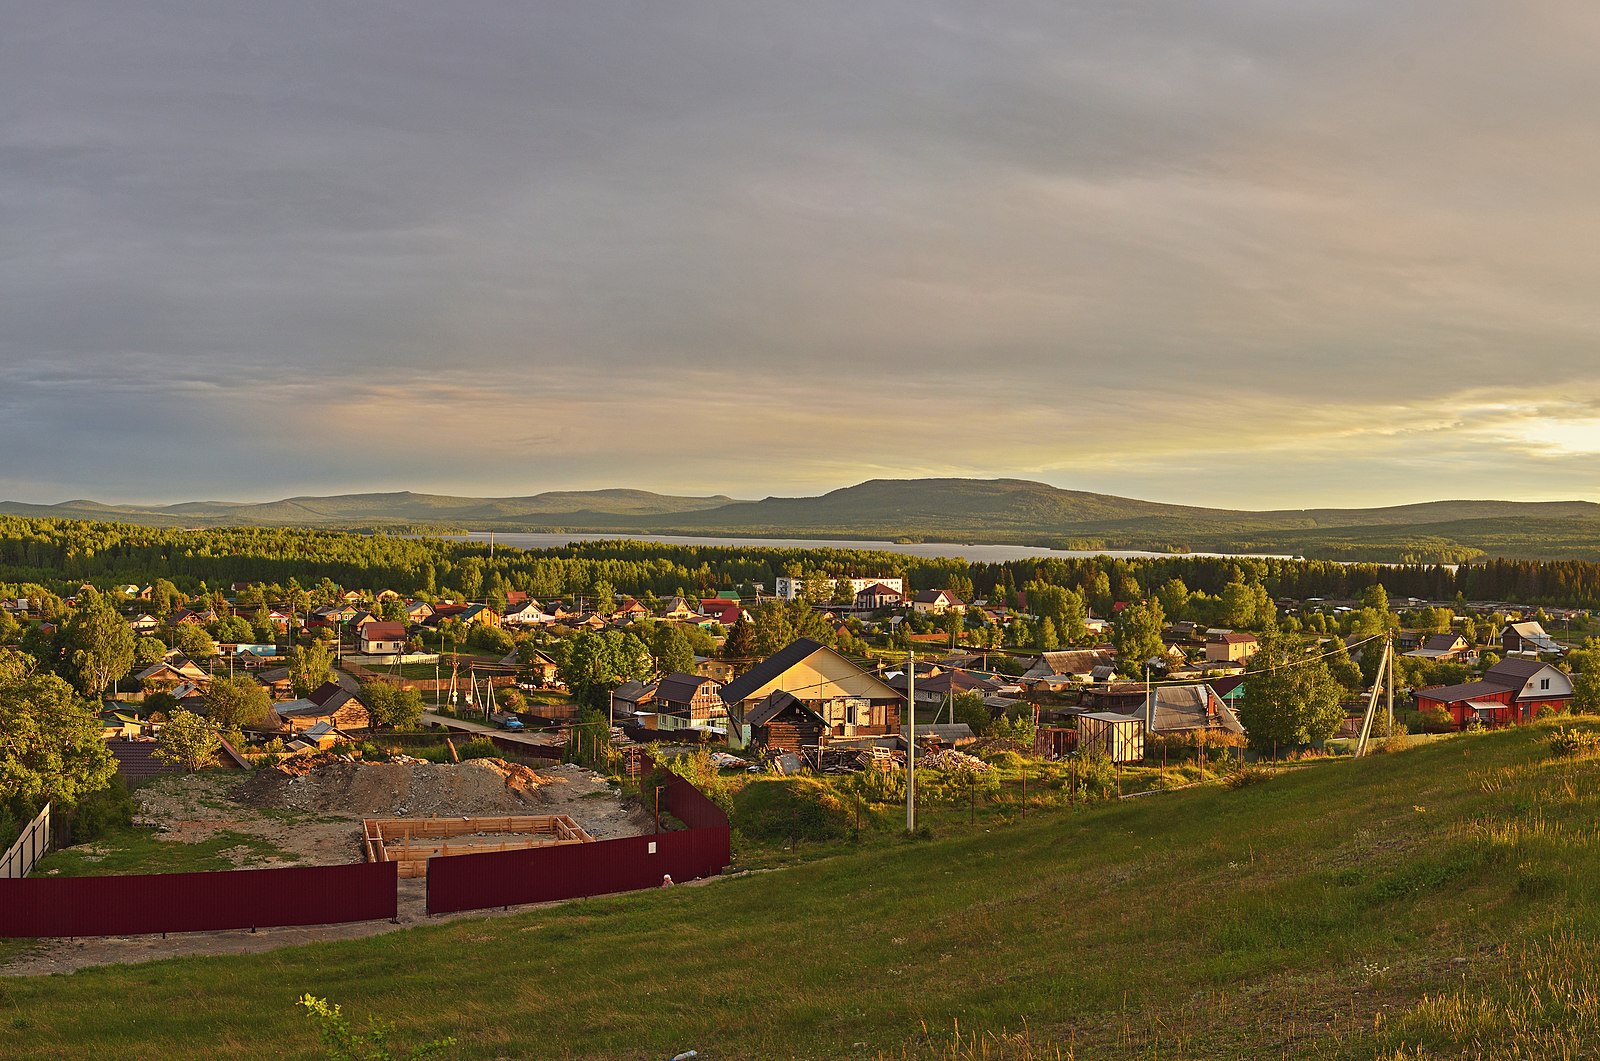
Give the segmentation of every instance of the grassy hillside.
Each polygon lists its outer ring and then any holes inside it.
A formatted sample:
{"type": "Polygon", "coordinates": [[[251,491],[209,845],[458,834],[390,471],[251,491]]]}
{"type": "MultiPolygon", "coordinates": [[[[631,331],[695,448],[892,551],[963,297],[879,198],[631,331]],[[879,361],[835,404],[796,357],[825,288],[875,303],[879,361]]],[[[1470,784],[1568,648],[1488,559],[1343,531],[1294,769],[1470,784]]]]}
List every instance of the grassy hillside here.
{"type": "Polygon", "coordinates": [[[1213,786],[865,851],[699,887],[624,896],[247,957],[180,960],[0,983],[4,1056],[258,1056],[268,1034],[273,1055],[315,1056],[314,1036],[292,1007],[302,991],[332,997],[360,1020],[372,1013],[397,1022],[408,1040],[457,1035],[463,1057],[663,1058],[694,1047],[702,1057],[1056,1057],[1263,1057],[1579,1057],[1600,1038],[1600,760],[1551,757],[1545,726],[1440,741],[1401,753],[1306,768],[1236,791],[1213,786]],[[951,1049],[955,1024],[990,1051],[951,1049]]]}

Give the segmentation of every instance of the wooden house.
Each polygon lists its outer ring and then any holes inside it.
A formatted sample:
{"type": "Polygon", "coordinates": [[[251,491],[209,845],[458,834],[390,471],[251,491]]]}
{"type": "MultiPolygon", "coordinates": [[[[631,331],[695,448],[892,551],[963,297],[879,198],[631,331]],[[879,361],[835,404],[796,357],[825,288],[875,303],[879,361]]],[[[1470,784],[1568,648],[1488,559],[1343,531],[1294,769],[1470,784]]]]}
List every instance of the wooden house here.
{"type": "Polygon", "coordinates": [[[750,735],[745,746],[755,751],[776,754],[790,753],[815,761],[824,742],[827,726],[823,718],[810,707],[791,694],[780,690],[771,693],[754,704],[745,713],[742,720],[750,735]]]}
{"type": "Polygon", "coordinates": [[[679,672],[664,676],[656,686],[655,709],[658,713],[673,714],[693,724],[726,718],[727,712],[720,695],[722,683],[711,678],[679,672]]]}
{"type": "Polygon", "coordinates": [[[684,621],[697,617],[699,613],[686,599],[680,596],[674,596],[665,602],[660,613],[660,617],[667,620],[684,621]]]}
{"type": "Polygon", "coordinates": [[[347,733],[365,731],[372,727],[371,709],[357,696],[331,680],[303,699],[277,704],[272,710],[272,717],[277,729],[298,733],[326,721],[340,731],[347,733]]]}
{"type": "Polygon", "coordinates": [[[884,736],[899,733],[904,698],[878,677],[863,670],[840,653],[808,638],[802,637],[723,687],[720,694],[730,718],[729,745],[739,747],[753,736],[747,714],[777,690],[790,693],[826,722],[826,737],[884,736]]]}
{"type": "Polygon", "coordinates": [[[1545,632],[1541,624],[1536,621],[1507,623],[1502,632],[1502,647],[1506,653],[1527,652],[1543,654],[1561,654],[1566,650],[1545,632]]]}
{"type": "Polygon", "coordinates": [[[1222,631],[1208,636],[1205,643],[1206,659],[1212,662],[1232,662],[1248,660],[1259,648],[1258,640],[1253,634],[1234,631],[1222,631]]]}
{"type": "Polygon", "coordinates": [[[1441,710],[1449,715],[1457,728],[1464,728],[1475,720],[1487,728],[1496,728],[1528,722],[1544,711],[1563,711],[1571,705],[1573,686],[1569,675],[1539,660],[1505,659],[1493,667],[1479,680],[1453,686],[1439,686],[1416,690],[1415,699],[1419,711],[1441,710]]]}

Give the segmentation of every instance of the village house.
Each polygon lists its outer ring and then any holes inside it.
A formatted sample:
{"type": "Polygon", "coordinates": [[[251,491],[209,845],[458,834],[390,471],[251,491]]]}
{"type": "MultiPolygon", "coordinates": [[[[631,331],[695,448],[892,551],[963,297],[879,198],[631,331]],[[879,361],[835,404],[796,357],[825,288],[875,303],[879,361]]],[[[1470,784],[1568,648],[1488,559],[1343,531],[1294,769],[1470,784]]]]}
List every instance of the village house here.
{"type": "Polygon", "coordinates": [[[1448,662],[1475,662],[1478,658],[1478,651],[1459,633],[1439,633],[1430,635],[1419,647],[1404,654],[1409,657],[1448,662]]]}
{"type": "Polygon", "coordinates": [[[610,699],[612,710],[618,718],[641,713],[654,702],[655,686],[634,680],[624,682],[613,690],[610,699]]]}
{"type": "Polygon", "coordinates": [[[722,688],[721,695],[730,719],[729,745],[736,748],[767,739],[759,732],[775,719],[793,719],[794,713],[785,699],[779,707],[763,703],[775,692],[784,691],[825,723],[821,739],[891,735],[900,732],[903,698],[892,688],[833,649],[808,638],[800,638],[722,688]]]}
{"type": "Polygon", "coordinates": [[[715,657],[695,656],[695,673],[699,676],[714,679],[720,683],[725,684],[733,680],[736,675],[736,670],[733,663],[715,657]]]}
{"type": "MultiPolygon", "coordinates": [[[[655,709],[659,716],[674,716],[693,728],[699,728],[714,720],[724,720],[728,715],[720,694],[722,683],[710,678],[675,671],[663,677],[655,688],[655,709]]],[[[661,720],[658,716],[658,728],[662,728],[661,720]]]]}
{"type": "Polygon", "coordinates": [[[1208,662],[1223,663],[1243,662],[1251,658],[1259,650],[1259,644],[1255,634],[1228,630],[1208,632],[1205,644],[1205,657],[1208,662]]]}
{"type": "Polygon", "coordinates": [[[612,621],[620,625],[628,623],[636,620],[650,618],[650,611],[636,599],[629,597],[611,614],[612,621]]]}
{"type": "Polygon", "coordinates": [[[965,613],[966,605],[946,589],[922,590],[912,598],[912,606],[914,611],[921,614],[942,615],[949,611],[965,613]]]}
{"type": "Polygon", "coordinates": [[[357,635],[357,646],[361,653],[371,655],[396,655],[404,652],[407,640],[407,633],[404,625],[398,622],[373,621],[359,628],[357,635]]]}
{"type": "Polygon", "coordinates": [[[153,634],[160,629],[161,624],[155,617],[147,613],[141,613],[129,621],[129,626],[136,635],[148,635],[153,634]]]}
{"type": "Polygon", "coordinates": [[[1475,720],[1488,729],[1526,723],[1543,711],[1565,711],[1572,702],[1573,686],[1568,674],[1537,660],[1508,658],[1488,670],[1482,679],[1453,686],[1439,686],[1416,690],[1415,699],[1419,712],[1441,710],[1448,714],[1457,728],[1464,728],[1475,720]]]}
{"type": "Polygon", "coordinates": [[[701,599],[700,605],[702,613],[725,628],[731,628],[745,612],[738,601],[720,598],[701,599]]]}
{"type": "Polygon", "coordinates": [[[898,608],[904,603],[904,596],[899,590],[875,581],[854,594],[854,608],[859,611],[876,611],[881,609],[898,608]]]}
{"type": "Polygon", "coordinates": [[[372,724],[370,709],[358,696],[334,682],[328,681],[303,699],[276,704],[272,709],[270,717],[275,729],[296,733],[310,728],[325,721],[343,733],[357,733],[370,729],[372,724]]]}
{"type": "Polygon", "coordinates": [[[1115,653],[1109,649],[1071,649],[1043,652],[1037,662],[1021,676],[1026,680],[1034,680],[1050,678],[1062,678],[1086,682],[1092,680],[1096,668],[1114,665],[1115,653]]]}
{"type": "Polygon", "coordinates": [[[434,607],[426,601],[412,601],[404,605],[408,623],[417,624],[426,623],[434,613],[434,607]]]}
{"type": "Polygon", "coordinates": [[[210,674],[179,651],[173,650],[160,660],[137,672],[133,676],[136,683],[146,693],[169,692],[186,682],[209,684],[210,674]]]}
{"type": "Polygon", "coordinates": [[[659,614],[661,618],[674,621],[685,621],[697,618],[699,614],[689,601],[680,596],[674,596],[663,604],[659,614]]]}
{"type": "Polygon", "coordinates": [[[548,625],[557,621],[555,616],[544,612],[537,600],[525,599],[514,604],[509,604],[501,620],[505,625],[524,627],[531,626],[548,625]]]}
{"type": "Polygon", "coordinates": [[[1506,653],[1560,654],[1565,651],[1563,647],[1546,633],[1541,624],[1536,621],[1527,621],[1507,624],[1502,632],[1502,646],[1506,653]]]}

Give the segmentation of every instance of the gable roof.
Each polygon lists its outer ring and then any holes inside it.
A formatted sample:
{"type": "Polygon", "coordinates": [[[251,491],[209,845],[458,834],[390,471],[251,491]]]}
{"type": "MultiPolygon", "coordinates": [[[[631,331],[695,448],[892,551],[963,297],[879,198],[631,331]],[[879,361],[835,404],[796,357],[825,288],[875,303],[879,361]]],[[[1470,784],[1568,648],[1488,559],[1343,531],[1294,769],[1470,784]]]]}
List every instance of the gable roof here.
{"type": "MultiPolygon", "coordinates": [[[[1207,684],[1193,684],[1187,685],[1155,687],[1151,692],[1149,707],[1152,718],[1151,728],[1155,733],[1183,731],[1216,727],[1232,733],[1243,733],[1243,728],[1234,713],[1207,684]]],[[[1147,705],[1142,701],[1124,708],[1123,713],[1136,717],[1144,717],[1147,705]]]]}
{"type": "Polygon", "coordinates": [[[396,622],[373,621],[367,624],[362,628],[360,636],[367,641],[404,641],[406,637],[406,630],[403,624],[396,622]]]}
{"type": "Polygon", "coordinates": [[[701,687],[709,683],[720,687],[720,683],[709,677],[677,672],[666,675],[660,680],[656,689],[656,700],[675,703],[688,703],[700,692],[701,687]]]}
{"type": "Polygon", "coordinates": [[[1545,663],[1536,660],[1508,658],[1495,665],[1485,673],[1483,680],[1500,684],[1504,688],[1519,691],[1523,689],[1527,682],[1546,670],[1559,673],[1556,669],[1545,663]]]}
{"type": "Polygon", "coordinates": [[[764,725],[771,721],[786,710],[794,709],[810,716],[819,724],[824,724],[820,715],[790,693],[779,690],[770,694],[750,709],[743,721],[752,726],[764,725]]]}
{"type": "Polygon", "coordinates": [[[749,698],[767,685],[780,679],[786,673],[819,653],[826,653],[849,666],[882,690],[875,698],[886,699],[900,696],[880,679],[861,668],[836,651],[813,639],[799,638],[721,689],[719,693],[726,704],[733,705],[749,698]]]}

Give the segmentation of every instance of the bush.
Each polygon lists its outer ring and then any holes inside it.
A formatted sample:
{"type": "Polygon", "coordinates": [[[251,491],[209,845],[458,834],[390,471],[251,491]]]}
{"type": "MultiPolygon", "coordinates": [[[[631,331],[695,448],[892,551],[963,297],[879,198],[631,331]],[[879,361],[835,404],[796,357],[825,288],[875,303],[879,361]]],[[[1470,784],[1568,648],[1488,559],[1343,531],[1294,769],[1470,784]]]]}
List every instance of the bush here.
{"type": "Polygon", "coordinates": [[[1436,707],[1420,713],[1423,732],[1435,734],[1453,732],[1455,728],[1454,720],[1445,709],[1436,707]]]}
{"type": "Polygon", "coordinates": [[[1272,780],[1277,774],[1273,769],[1256,764],[1243,764],[1236,769],[1232,771],[1223,779],[1223,783],[1230,789],[1238,789],[1272,780]]]}
{"type": "Polygon", "coordinates": [[[1026,760],[1015,751],[1003,750],[983,757],[991,766],[1001,770],[1018,770],[1026,766],[1026,760]]]}
{"type": "Polygon", "coordinates": [[[1078,792],[1075,797],[1081,801],[1112,799],[1117,796],[1118,786],[1116,766],[1109,757],[1098,753],[1089,752],[1075,756],[1078,792]]]}
{"type": "MultiPolygon", "coordinates": [[[[489,739],[484,737],[475,737],[458,747],[458,755],[463,762],[472,759],[492,758],[498,757],[501,753],[489,739]]],[[[448,755],[448,749],[444,754],[448,755]]]]}
{"type": "Polygon", "coordinates": [[[1561,756],[1578,756],[1590,754],[1600,751],[1600,731],[1563,728],[1551,735],[1549,742],[1553,754],[1561,756]]]}
{"type": "Polygon", "coordinates": [[[906,775],[904,769],[894,766],[888,767],[870,766],[850,777],[846,783],[848,789],[858,794],[866,804],[904,804],[906,797],[906,775]]]}
{"type": "Polygon", "coordinates": [[[79,802],[71,818],[70,830],[73,843],[82,843],[100,838],[111,832],[132,826],[134,803],[123,778],[118,774],[105,789],[84,796],[79,802]]]}
{"type": "Polygon", "coordinates": [[[850,810],[819,781],[809,778],[752,781],[733,797],[735,823],[744,834],[758,841],[820,841],[843,838],[849,834],[853,823],[850,810]]]}

